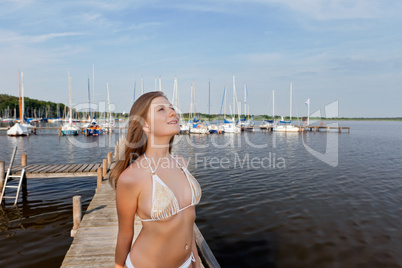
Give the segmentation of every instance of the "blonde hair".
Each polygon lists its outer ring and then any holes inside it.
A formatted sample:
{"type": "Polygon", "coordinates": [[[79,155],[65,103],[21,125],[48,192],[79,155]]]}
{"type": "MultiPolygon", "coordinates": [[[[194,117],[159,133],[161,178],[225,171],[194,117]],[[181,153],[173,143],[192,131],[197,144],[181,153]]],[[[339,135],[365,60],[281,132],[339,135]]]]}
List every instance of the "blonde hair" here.
{"type": "MultiPolygon", "coordinates": [[[[151,104],[152,100],[158,97],[162,97],[167,98],[161,91],[152,91],[144,94],[137,99],[131,108],[129,116],[129,123],[125,142],[124,147],[124,158],[122,159],[119,158],[111,172],[109,180],[110,184],[115,188],[117,184],[119,177],[124,170],[134,161],[139,157],[145,153],[147,147],[148,141],[146,133],[143,129],[143,125],[147,117],[148,111],[151,104]]],[[[174,136],[169,140],[169,153],[171,153],[174,136]]]]}

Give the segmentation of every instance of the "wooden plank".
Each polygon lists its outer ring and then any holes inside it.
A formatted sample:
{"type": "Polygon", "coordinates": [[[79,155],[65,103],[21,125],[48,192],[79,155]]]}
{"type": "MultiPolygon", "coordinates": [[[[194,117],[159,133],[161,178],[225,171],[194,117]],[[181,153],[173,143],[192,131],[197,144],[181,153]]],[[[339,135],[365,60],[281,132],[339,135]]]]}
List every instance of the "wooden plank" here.
{"type": "Polygon", "coordinates": [[[95,164],[90,164],[82,171],[85,172],[90,172],[90,171],[95,164]]]}
{"type": "Polygon", "coordinates": [[[59,172],[57,173],[63,172],[65,172],[63,171],[67,169],[71,166],[68,164],[65,165],[57,171],[59,172]]]}
{"type": "Polygon", "coordinates": [[[72,164],[69,168],[64,171],[66,173],[70,173],[70,171],[76,168],[78,164],[72,164]]]}
{"type": "Polygon", "coordinates": [[[92,172],[93,171],[97,171],[98,168],[102,166],[102,164],[95,164],[91,169],[90,171],[92,172]]]}
{"type": "Polygon", "coordinates": [[[53,173],[58,173],[65,168],[66,165],[58,165],[58,168],[54,170],[53,169],[53,173]]]}
{"type": "Polygon", "coordinates": [[[53,168],[53,165],[47,165],[46,168],[39,170],[38,169],[38,173],[46,173],[53,168]]]}
{"type": "Polygon", "coordinates": [[[28,165],[25,170],[27,171],[25,172],[30,172],[35,169],[39,166],[41,166],[36,164],[34,165],[28,165]]]}
{"type": "Polygon", "coordinates": [[[61,178],[80,177],[96,177],[98,173],[94,172],[84,172],[66,173],[62,172],[60,173],[30,173],[26,174],[26,178],[61,178]]]}
{"type": "Polygon", "coordinates": [[[44,165],[40,164],[42,165],[37,165],[37,166],[31,169],[29,169],[30,174],[31,173],[35,173],[36,171],[41,169],[45,166],[47,165],[44,165]]]}
{"type": "Polygon", "coordinates": [[[81,165],[83,166],[76,171],[78,172],[83,172],[83,170],[90,164],[83,164],[85,165],[81,165]]]}
{"type": "Polygon", "coordinates": [[[52,165],[52,167],[47,170],[46,173],[53,173],[56,171],[54,170],[60,169],[60,167],[64,166],[62,165],[52,165]]]}
{"type": "Polygon", "coordinates": [[[43,166],[37,169],[35,169],[34,173],[35,171],[35,173],[39,173],[43,171],[48,169],[49,166],[47,165],[41,165],[43,166]]]}
{"type": "Polygon", "coordinates": [[[75,172],[79,169],[84,165],[86,164],[78,164],[76,168],[70,170],[69,172],[75,172]]]}

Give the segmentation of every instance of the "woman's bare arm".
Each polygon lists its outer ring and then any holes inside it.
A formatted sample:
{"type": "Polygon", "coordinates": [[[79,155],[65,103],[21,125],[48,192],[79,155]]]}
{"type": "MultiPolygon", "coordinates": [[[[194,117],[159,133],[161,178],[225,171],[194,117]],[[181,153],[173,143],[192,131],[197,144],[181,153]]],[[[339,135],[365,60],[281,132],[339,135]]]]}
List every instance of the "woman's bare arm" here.
{"type": "Polygon", "coordinates": [[[118,234],[115,253],[115,268],[123,268],[125,263],[125,259],[130,251],[134,234],[134,226],[135,214],[137,210],[137,205],[139,193],[138,181],[133,174],[132,168],[128,167],[120,176],[116,188],[116,203],[118,219],[118,234]]]}

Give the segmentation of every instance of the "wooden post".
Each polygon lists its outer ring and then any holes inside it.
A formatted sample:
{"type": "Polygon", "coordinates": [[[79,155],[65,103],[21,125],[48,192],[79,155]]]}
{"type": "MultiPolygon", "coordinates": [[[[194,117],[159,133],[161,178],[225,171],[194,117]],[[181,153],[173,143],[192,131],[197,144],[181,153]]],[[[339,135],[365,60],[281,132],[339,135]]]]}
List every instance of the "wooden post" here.
{"type": "Polygon", "coordinates": [[[60,137],[62,133],[61,132],[61,127],[59,127],[58,132],[58,136],[60,137]]]}
{"type": "Polygon", "coordinates": [[[97,170],[97,189],[99,188],[102,182],[102,169],[100,166],[97,170]]]}
{"type": "Polygon", "coordinates": [[[109,169],[112,163],[112,152],[108,152],[107,157],[108,165],[108,169],[109,169]]]}
{"type": "Polygon", "coordinates": [[[81,200],[81,196],[74,196],[73,199],[73,228],[70,233],[71,237],[74,237],[78,229],[82,216],[82,209],[81,200]]]}
{"type": "Polygon", "coordinates": [[[108,166],[107,165],[107,159],[103,159],[103,163],[102,168],[103,168],[103,172],[102,176],[105,177],[107,173],[108,166]]]}
{"type": "Polygon", "coordinates": [[[119,147],[117,143],[115,146],[115,161],[119,160],[119,147]]]}
{"type": "Polygon", "coordinates": [[[5,177],[5,163],[4,161],[0,161],[0,191],[2,191],[5,177]]]}
{"type": "Polygon", "coordinates": [[[21,157],[21,164],[22,166],[26,166],[27,164],[27,155],[26,154],[22,154],[21,157]]]}

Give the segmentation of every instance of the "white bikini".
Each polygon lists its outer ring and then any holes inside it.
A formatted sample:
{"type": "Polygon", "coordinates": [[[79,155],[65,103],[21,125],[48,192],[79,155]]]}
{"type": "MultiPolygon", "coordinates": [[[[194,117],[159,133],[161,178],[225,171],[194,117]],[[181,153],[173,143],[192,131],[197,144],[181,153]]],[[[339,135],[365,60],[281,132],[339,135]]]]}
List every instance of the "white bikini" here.
{"type": "MultiPolygon", "coordinates": [[[[190,207],[198,204],[201,198],[201,188],[199,184],[196,180],[185,167],[180,164],[170,153],[170,155],[176,162],[185,174],[192,192],[192,199],[190,204],[182,208],[180,208],[176,197],[169,187],[163,182],[152,168],[148,159],[144,153],[144,158],[145,158],[150,168],[152,175],[152,181],[153,185],[152,194],[151,219],[141,219],[141,221],[158,221],[163,220],[169,218],[190,207]]],[[[195,259],[192,251],[190,257],[178,268],[187,268],[190,266],[192,261],[195,262],[195,259]]],[[[134,268],[131,262],[130,253],[129,253],[126,259],[126,266],[129,268],[134,268]]]]}

